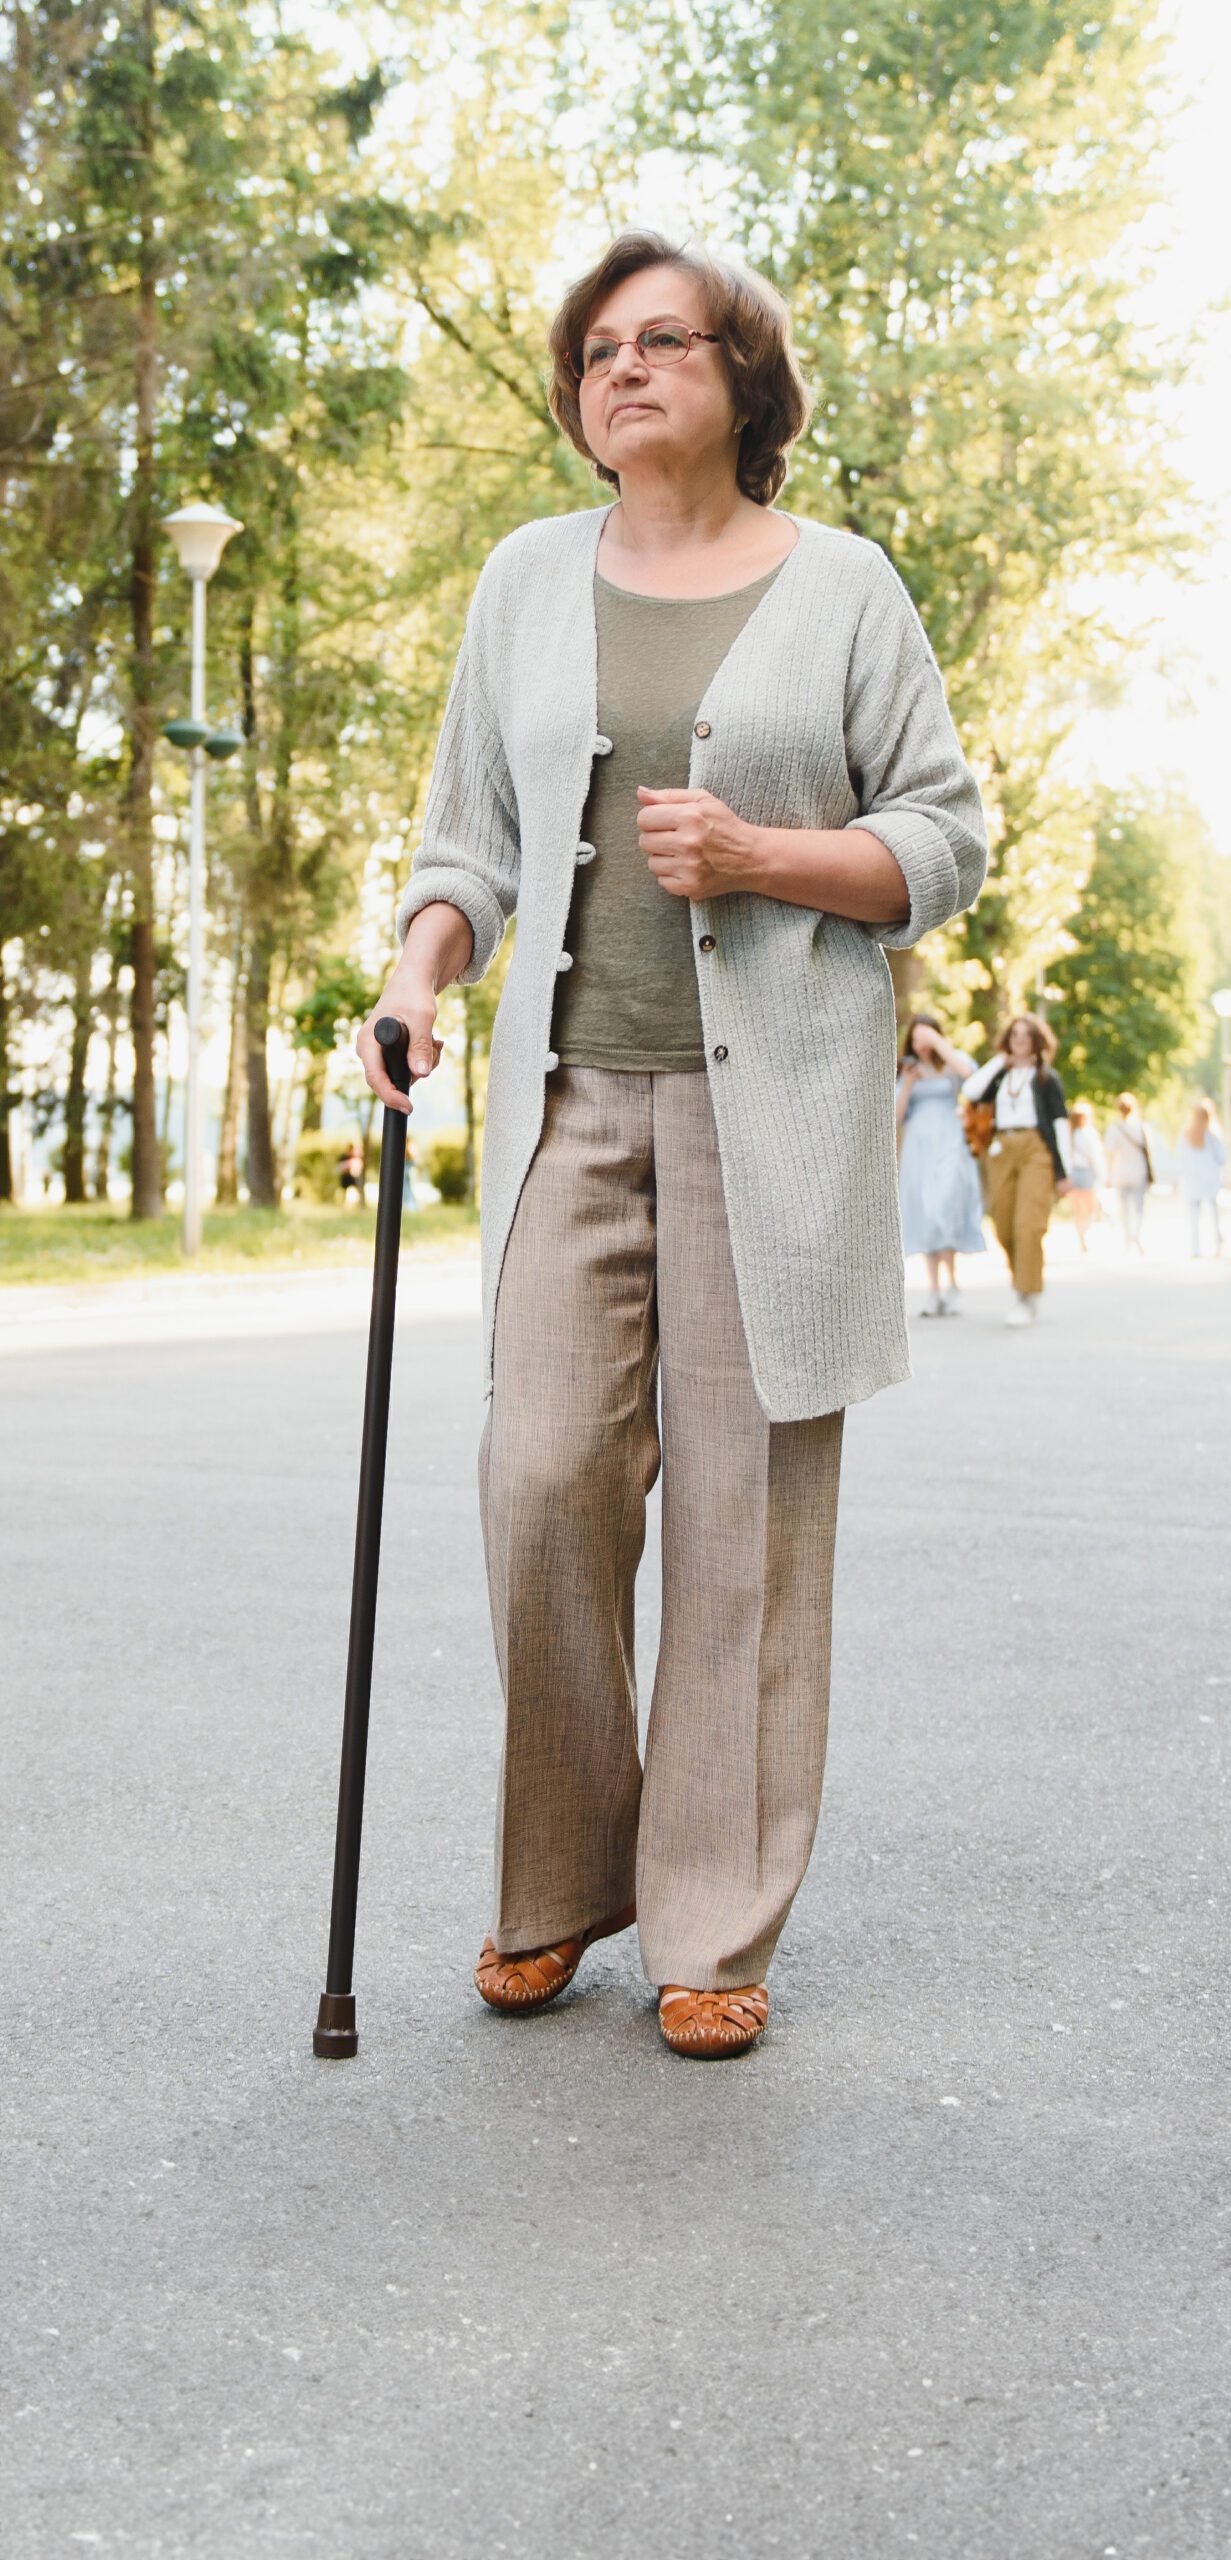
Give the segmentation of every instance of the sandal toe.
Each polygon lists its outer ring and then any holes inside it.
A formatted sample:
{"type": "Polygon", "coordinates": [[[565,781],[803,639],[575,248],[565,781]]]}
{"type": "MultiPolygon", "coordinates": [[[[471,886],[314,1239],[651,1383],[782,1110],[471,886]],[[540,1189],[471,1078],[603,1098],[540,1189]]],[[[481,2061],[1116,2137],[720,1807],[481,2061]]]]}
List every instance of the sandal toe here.
{"type": "Polygon", "coordinates": [[[659,2019],[663,2037],[672,2050],[689,2058],[726,2058],[749,2049],[765,2030],[769,2012],[768,1992],[764,1983],[731,1990],[707,1991],[680,1985],[664,1985],[660,1994],[659,2019]]]}

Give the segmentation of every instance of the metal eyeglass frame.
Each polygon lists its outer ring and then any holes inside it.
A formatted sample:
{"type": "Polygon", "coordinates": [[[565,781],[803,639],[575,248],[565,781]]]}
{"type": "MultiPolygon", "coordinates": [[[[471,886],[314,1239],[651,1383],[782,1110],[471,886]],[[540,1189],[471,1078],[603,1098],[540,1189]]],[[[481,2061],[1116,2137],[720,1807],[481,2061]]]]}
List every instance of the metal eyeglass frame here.
{"type": "MultiPolygon", "coordinates": [[[[612,365],[623,345],[635,346],[648,368],[655,369],[685,361],[694,342],[722,343],[718,334],[687,329],[687,344],[679,356],[652,358],[641,345],[641,339],[666,326],[685,329],[686,324],[675,320],[671,314],[647,325],[631,339],[616,339],[611,360],[612,365]]],[[[602,378],[586,373],[584,361],[586,341],[582,342],[582,366],[580,370],[570,352],[568,359],[569,367],[579,384],[587,379],[602,378]]],[[[603,370],[610,371],[610,365],[603,370]]]]}

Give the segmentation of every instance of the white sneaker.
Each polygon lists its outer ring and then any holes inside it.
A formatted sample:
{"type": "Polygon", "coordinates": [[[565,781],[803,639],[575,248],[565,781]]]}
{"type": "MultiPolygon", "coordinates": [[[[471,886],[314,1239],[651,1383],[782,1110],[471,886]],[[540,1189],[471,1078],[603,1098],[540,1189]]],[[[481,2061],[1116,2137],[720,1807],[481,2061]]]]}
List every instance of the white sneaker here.
{"type": "Polygon", "coordinates": [[[956,1288],[950,1288],[941,1292],[940,1297],[939,1313],[946,1317],[960,1316],[963,1311],[960,1294],[956,1288]]]}
{"type": "Polygon", "coordinates": [[[1015,1293],[1014,1301],[1004,1321],[1006,1326],[1012,1328],[1027,1328],[1033,1321],[1030,1300],[1019,1293],[1015,1293]]]}
{"type": "Polygon", "coordinates": [[[921,1316],[925,1318],[940,1317],[944,1311],[941,1297],[939,1292],[933,1290],[925,1300],[920,1310],[921,1316]]]}

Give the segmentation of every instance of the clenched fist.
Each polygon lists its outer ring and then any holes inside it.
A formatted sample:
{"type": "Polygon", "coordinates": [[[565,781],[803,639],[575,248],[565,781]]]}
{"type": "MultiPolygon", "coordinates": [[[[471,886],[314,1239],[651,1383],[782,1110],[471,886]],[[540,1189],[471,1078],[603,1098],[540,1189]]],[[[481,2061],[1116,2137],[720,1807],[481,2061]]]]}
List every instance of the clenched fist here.
{"type": "Polygon", "coordinates": [[[638,837],[653,874],[670,894],[699,901],[754,886],[757,829],[738,818],[726,805],[704,788],[656,789],[639,785],[638,837]]]}

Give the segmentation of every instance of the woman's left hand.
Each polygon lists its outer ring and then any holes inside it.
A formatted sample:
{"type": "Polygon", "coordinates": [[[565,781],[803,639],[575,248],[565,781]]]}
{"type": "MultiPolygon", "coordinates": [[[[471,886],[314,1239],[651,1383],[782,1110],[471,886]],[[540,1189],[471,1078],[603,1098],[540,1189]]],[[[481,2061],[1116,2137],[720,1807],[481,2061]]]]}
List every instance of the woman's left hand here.
{"type": "Polygon", "coordinates": [[[700,900],[755,886],[756,829],[738,818],[725,804],[703,788],[657,789],[639,785],[639,839],[653,874],[669,894],[700,900]]]}

